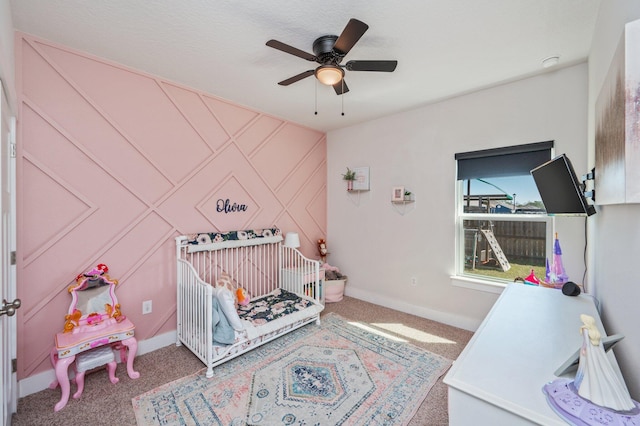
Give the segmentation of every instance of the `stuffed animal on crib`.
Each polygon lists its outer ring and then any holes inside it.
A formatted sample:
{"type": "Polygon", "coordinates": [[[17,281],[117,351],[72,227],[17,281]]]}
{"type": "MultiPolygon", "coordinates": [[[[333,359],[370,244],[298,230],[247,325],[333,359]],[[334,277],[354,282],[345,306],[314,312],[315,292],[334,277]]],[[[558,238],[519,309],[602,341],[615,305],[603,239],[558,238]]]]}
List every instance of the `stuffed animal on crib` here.
{"type": "Polygon", "coordinates": [[[249,303],[250,299],[250,295],[243,288],[239,287],[236,291],[236,295],[237,299],[239,305],[244,306],[245,306],[249,303]]]}
{"type": "Polygon", "coordinates": [[[320,239],[317,241],[318,247],[318,251],[323,261],[325,261],[324,260],[328,253],[328,250],[326,245],[326,241],[324,239],[320,239]]]}
{"type": "Polygon", "coordinates": [[[235,288],[233,284],[229,275],[226,272],[221,274],[220,278],[216,282],[216,288],[223,287],[228,289],[235,297],[235,301],[237,305],[245,306],[249,303],[250,299],[249,293],[245,291],[242,287],[235,288]]]}

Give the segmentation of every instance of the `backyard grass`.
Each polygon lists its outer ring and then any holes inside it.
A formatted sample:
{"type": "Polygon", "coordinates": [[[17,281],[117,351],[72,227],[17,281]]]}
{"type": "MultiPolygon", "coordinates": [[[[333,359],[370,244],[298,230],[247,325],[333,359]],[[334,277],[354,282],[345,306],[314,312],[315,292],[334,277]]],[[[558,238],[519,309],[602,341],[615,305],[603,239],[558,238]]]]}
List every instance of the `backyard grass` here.
{"type": "Polygon", "coordinates": [[[532,266],[528,264],[519,264],[510,262],[511,268],[505,272],[499,267],[478,267],[474,270],[470,268],[465,268],[465,273],[470,274],[508,281],[509,282],[513,282],[515,278],[519,277],[524,279],[530,274],[532,268],[533,269],[536,277],[540,280],[544,280],[546,272],[546,266],[532,266]]]}

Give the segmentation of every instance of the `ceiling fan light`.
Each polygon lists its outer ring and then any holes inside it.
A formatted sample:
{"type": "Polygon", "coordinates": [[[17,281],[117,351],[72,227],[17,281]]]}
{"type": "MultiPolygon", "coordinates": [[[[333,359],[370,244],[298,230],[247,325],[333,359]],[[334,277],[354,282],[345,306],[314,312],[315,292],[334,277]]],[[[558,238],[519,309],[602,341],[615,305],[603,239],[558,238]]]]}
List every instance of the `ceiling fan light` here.
{"type": "Polygon", "coordinates": [[[315,76],[321,83],[326,85],[331,86],[341,81],[344,75],[344,71],[340,67],[332,65],[322,65],[315,70],[315,76]]]}

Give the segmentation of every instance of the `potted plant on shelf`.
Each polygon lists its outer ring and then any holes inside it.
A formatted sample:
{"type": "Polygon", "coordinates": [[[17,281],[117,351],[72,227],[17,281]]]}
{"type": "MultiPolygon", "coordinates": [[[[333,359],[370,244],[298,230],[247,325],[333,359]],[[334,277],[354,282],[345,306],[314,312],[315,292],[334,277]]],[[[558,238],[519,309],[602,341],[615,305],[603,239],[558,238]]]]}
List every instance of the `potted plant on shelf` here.
{"type": "Polygon", "coordinates": [[[410,191],[405,191],[404,194],[404,201],[409,201],[411,200],[412,192],[410,191]]]}
{"type": "Polygon", "coordinates": [[[348,167],[346,173],[342,175],[343,179],[347,181],[347,190],[350,191],[353,189],[353,182],[356,178],[356,173],[348,167]]]}

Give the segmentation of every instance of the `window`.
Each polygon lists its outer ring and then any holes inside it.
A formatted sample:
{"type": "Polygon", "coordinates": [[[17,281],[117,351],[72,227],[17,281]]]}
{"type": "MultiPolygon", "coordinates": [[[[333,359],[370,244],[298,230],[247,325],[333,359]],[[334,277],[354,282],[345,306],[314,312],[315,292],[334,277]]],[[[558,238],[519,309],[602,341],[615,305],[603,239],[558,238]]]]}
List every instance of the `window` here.
{"type": "Polygon", "coordinates": [[[536,278],[543,279],[546,273],[546,254],[552,243],[552,218],[547,215],[533,179],[530,174],[530,170],[551,159],[553,141],[456,154],[457,172],[456,198],[457,202],[457,252],[456,275],[510,283],[517,277],[526,278],[533,268],[536,278]]]}

